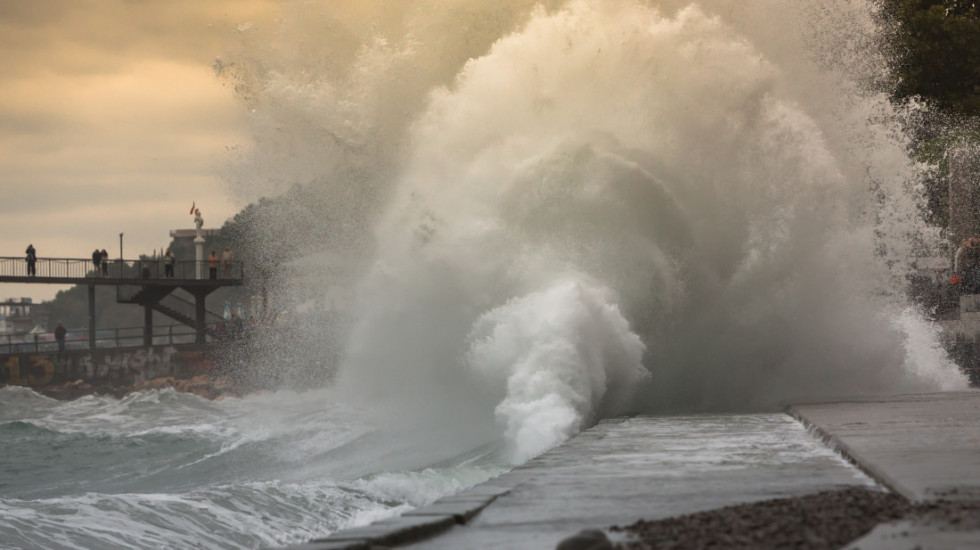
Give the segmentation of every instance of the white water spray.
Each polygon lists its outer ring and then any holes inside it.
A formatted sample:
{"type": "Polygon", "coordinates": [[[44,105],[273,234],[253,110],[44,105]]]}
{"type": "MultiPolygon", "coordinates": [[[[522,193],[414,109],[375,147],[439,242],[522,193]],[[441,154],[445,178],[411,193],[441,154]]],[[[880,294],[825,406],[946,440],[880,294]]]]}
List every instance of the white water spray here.
{"type": "MultiPolygon", "coordinates": [[[[935,331],[905,306],[900,287],[912,254],[912,237],[927,243],[936,236],[919,222],[899,114],[873,87],[883,79],[873,9],[862,1],[828,0],[815,7],[783,2],[642,2],[635,0],[572,0],[560,8],[527,10],[527,22],[463,65],[449,87],[433,76],[425,105],[408,128],[393,123],[381,126],[399,154],[384,157],[386,207],[376,227],[375,264],[359,287],[355,326],[339,382],[341,393],[391,403],[400,415],[435,419],[461,433],[501,431],[517,461],[553,446],[603,415],[629,411],[724,410],[772,407],[786,401],[868,393],[964,387],[965,380],[936,344],[935,331]]],[[[419,42],[361,68],[421,62],[419,42]]],[[[514,1],[510,16],[526,4],[514,1]]],[[[414,80],[409,90],[426,89],[414,80]]]]}

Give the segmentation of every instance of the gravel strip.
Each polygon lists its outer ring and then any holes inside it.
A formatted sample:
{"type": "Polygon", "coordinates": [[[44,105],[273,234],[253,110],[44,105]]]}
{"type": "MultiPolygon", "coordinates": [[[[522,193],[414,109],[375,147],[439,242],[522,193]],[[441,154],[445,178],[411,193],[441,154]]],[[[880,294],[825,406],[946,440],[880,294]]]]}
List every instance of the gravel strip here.
{"type": "Polygon", "coordinates": [[[980,502],[974,501],[944,501],[943,500],[916,505],[913,513],[907,518],[923,525],[940,525],[953,530],[980,530],[980,502]]]}
{"type": "Polygon", "coordinates": [[[849,488],[844,490],[823,492],[796,498],[786,498],[734,506],[683,516],[654,521],[641,520],[626,527],[612,527],[610,531],[622,533],[634,538],[616,545],[620,550],[687,549],[784,549],[795,548],[818,549],[837,549],[869,532],[876,524],[897,520],[911,513],[915,508],[899,495],[863,488],[849,488]]]}

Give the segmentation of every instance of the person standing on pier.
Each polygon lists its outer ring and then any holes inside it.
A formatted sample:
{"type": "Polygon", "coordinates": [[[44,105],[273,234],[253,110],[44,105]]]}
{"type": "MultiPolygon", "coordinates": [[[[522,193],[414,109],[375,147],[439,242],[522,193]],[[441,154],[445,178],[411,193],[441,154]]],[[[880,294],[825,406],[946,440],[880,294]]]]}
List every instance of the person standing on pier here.
{"type": "Polygon", "coordinates": [[[101,261],[102,271],[103,277],[108,277],[108,253],[106,249],[102,249],[100,255],[101,253],[101,261]]]}
{"type": "Polygon", "coordinates": [[[209,268],[209,278],[213,280],[217,279],[217,274],[219,259],[215,251],[213,249],[208,256],[209,268]]]}
{"type": "Polygon", "coordinates": [[[175,258],[173,252],[168,248],[165,253],[164,257],[165,273],[166,278],[174,278],[174,268],[175,258]]]}
{"type": "Polygon", "coordinates": [[[92,254],[92,260],[94,265],[96,277],[100,274],[100,265],[102,257],[99,249],[95,249],[92,254]]]}
{"type": "Polygon", "coordinates": [[[59,322],[54,332],[55,338],[58,344],[59,354],[65,351],[65,343],[67,331],[61,322],[59,322]]]}
{"type": "Polygon", "coordinates": [[[26,257],[28,276],[36,276],[36,260],[37,262],[36,249],[30,243],[26,250],[26,257]]]}

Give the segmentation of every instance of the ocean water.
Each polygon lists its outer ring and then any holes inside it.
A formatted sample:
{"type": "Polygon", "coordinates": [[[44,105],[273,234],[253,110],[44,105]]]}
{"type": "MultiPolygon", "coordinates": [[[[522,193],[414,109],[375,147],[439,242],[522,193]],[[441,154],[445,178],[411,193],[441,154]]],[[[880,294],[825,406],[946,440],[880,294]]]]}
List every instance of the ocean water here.
{"type": "Polygon", "coordinates": [[[461,456],[434,459],[435,454],[416,447],[425,437],[409,439],[366,421],[370,414],[335,404],[325,392],[277,393],[212,402],[170,390],[134,394],[122,399],[92,396],[60,403],[22,388],[0,388],[0,439],[4,461],[0,473],[0,548],[23,549],[46,548],[265,548],[303,541],[344,528],[395,515],[479,483],[506,470],[507,465],[486,448],[461,456]]]}
{"type": "MultiPolygon", "coordinates": [[[[872,394],[965,388],[966,380],[942,349],[937,329],[907,301],[903,288],[916,256],[945,253],[940,232],[919,219],[922,196],[906,133],[921,106],[892,104],[884,38],[890,30],[876,3],[864,0],[544,0],[451,0],[436,2],[284,1],[276,30],[242,24],[238,43],[214,67],[242,99],[255,139],[230,150],[228,181],[237,197],[249,200],[304,184],[303,217],[268,212],[258,228],[335,267],[280,280],[270,293],[273,304],[293,312],[265,350],[242,367],[250,375],[298,381],[315,369],[333,369],[330,388],[279,391],[216,402],[168,392],[57,403],[19,388],[0,388],[0,544],[10,548],[261,547],[300,541],[405,510],[462,490],[560,445],[601,419],[634,412],[650,415],[772,413],[785,403],[872,394]],[[303,319],[329,304],[345,321],[328,326],[303,319]]],[[[797,460],[774,450],[772,460],[797,460]]]]}

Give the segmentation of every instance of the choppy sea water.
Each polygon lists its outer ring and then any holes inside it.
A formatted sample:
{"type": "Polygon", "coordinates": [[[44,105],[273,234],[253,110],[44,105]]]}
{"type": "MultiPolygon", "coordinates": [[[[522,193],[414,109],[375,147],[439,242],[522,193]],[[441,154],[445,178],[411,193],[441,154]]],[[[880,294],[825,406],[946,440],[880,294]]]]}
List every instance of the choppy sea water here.
{"type": "Polygon", "coordinates": [[[449,495],[503,472],[507,467],[485,452],[425,465],[429,457],[416,457],[405,440],[363,420],[366,416],[346,405],[331,404],[322,392],[286,392],[213,402],[169,390],[130,395],[123,399],[91,396],[71,402],[54,401],[23,388],[0,388],[0,549],[138,548],[260,548],[300,542],[350,526],[361,525],[449,495]]]}
{"type": "MultiPolygon", "coordinates": [[[[327,391],[281,392],[213,402],[168,390],[131,395],[123,399],[92,396],[69,402],[57,402],[20,387],[0,389],[0,445],[4,462],[0,474],[0,548],[18,549],[119,548],[264,548],[296,543],[401,513],[495,477],[511,468],[493,443],[448,458],[426,451],[426,434],[400,434],[366,420],[370,415],[335,401],[327,391]]],[[[832,483],[868,482],[786,417],[772,414],[667,418],[643,421],[641,439],[628,424],[615,428],[610,444],[625,446],[614,454],[627,468],[645,468],[659,480],[659,489],[646,496],[652,511],[682,503],[684,509],[702,509],[763,493],[776,496],[806,489],[824,489],[832,483]]]]}

